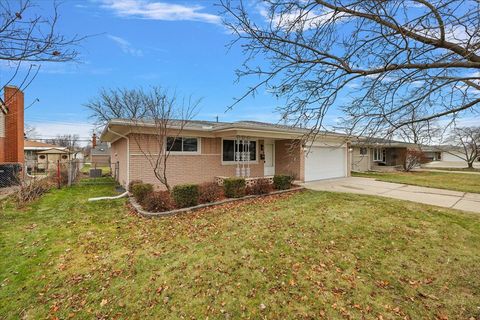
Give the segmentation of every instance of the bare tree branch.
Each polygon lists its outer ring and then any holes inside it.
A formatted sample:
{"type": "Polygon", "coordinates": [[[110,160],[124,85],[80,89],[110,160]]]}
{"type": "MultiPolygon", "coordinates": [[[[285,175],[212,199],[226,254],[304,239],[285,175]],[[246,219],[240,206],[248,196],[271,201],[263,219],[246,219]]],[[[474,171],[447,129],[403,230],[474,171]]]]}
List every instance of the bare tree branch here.
{"type": "Polygon", "coordinates": [[[57,32],[59,15],[58,13],[59,5],[54,1],[51,16],[43,16],[36,13],[37,5],[31,0],[17,0],[13,1],[2,1],[0,4],[0,61],[3,65],[3,67],[10,68],[11,72],[7,79],[1,79],[0,90],[5,86],[10,84],[14,81],[19,90],[25,90],[37,75],[41,67],[42,63],[50,63],[74,61],[79,53],[74,48],[85,38],[76,36],[69,38],[57,32]],[[20,77],[24,79],[15,80],[20,77]]]}
{"type": "Polygon", "coordinates": [[[180,99],[175,92],[171,93],[159,87],[153,87],[149,90],[139,89],[120,89],[102,90],[97,98],[89,102],[86,106],[92,111],[97,123],[105,123],[110,120],[119,118],[130,120],[131,125],[130,130],[132,139],[151,167],[153,174],[160,183],[170,190],[169,178],[167,174],[168,162],[174,142],[182,138],[182,134],[186,125],[195,117],[200,100],[196,100],[189,97],[180,99]],[[140,128],[148,128],[148,132],[141,131],[140,128]],[[171,146],[167,147],[170,141],[171,146]]]}
{"type": "Polygon", "coordinates": [[[452,120],[478,108],[480,101],[480,2],[464,0],[423,0],[405,1],[397,0],[385,1],[363,0],[265,0],[260,7],[239,1],[220,0],[225,13],[224,23],[237,37],[230,45],[241,45],[246,57],[241,69],[237,70],[237,77],[255,76],[261,79],[233,104],[263,88],[285,102],[278,110],[286,122],[310,128],[318,133],[323,127],[323,119],[332,106],[343,111],[342,128],[353,134],[378,135],[389,135],[411,124],[428,122],[441,118],[452,120]]]}

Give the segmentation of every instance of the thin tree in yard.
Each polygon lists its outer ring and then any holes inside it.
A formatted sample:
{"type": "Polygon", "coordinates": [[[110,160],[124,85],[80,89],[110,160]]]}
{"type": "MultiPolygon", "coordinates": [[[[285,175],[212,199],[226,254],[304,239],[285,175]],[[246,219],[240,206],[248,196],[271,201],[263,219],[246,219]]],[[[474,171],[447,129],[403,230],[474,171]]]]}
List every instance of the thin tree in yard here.
{"type": "Polygon", "coordinates": [[[413,169],[417,168],[422,164],[428,163],[428,160],[425,155],[423,151],[419,149],[407,149],[400,154],[402,160],[403,166],[403,170],[407,172],[409,172],[413,169]]]}
{"type": "Polygon", "coordinates": [[[0,1],[0,62],[10,70],[0,84],[0,91],[5,86],[15,82],[20,91],[26,89],[38,73],[43,63],[65,62],[74,61],[78,54],[74,47],[84,38],[76,37],[76,36],[69,38],[57,32],[59,15],[58,12],[58,5],[53,1],[53,11],[51,16],[46,16],[38,14],[38,7],[32,0],[20,0],[16,1],[0,1]]]}
{"type": "Polygon", "coordinates": [[[445,142],[457,148],[453,150],[450,148],[441,148],[441,150],[455,156],[461,160],[465,161],[469,168],[473,168],[474,161],[480,161],[480,127],[455,127],[445,142]]]}
{"type": "Polygon", "coordinates": [[[255,94],[260,88],[267,89],[286,103],[278,109],[284,121],[294,124],[311,128],[311,133],[317,133],[323,126],[324,117],[332,106],[338,106],[344,113],[343,126],[352,133],[368,135],[390,135],[411,124],[423,123],[442,118],[452,120],[478,108],[480,101],[480,2],[467,0],[456,1],[440,0],[384,1],[364,0],[360,1],[346,0],[268,0],[256,5],[242,1],[221,0],[221,5],[225,11],[224,22],[232,31],[236,37],[232,45],[239,43],[244,50],[246,57],[244,64],[237,72],[238,77],[255,76],[261,79],[234,102],[232,106],[250,94],[255,94]],[[259,61],[260,56],[267,62],[259,61]]]}
{"type": "Polygon", "coordinates": [[[168,178],[168,161],[175,143],[181,142],[183,131],[188,122],[193,119],[200,101],[190,98],[178,98],[177,93],[171,93],[159,87],[153,87],[148,91],[141,89],[124,89],[102,90],[98,98],[88,103],[86,107],[93,111],[93,115],[99,124],[117,118],[130,120],[132,136],[138,148],[149,164],[156,179],[170,191],[170,186],[168,178]],[[146,127],[147,131],[140,129],[146,127]]]}

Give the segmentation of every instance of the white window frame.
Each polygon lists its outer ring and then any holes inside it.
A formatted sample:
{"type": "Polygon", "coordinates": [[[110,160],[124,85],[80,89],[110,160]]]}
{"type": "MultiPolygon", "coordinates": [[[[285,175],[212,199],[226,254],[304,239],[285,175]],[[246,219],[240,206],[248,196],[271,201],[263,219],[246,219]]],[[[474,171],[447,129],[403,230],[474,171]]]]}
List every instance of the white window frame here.
{"type": "Polygon", "coordinates": [[[386,153],[385,148],[373,148],[373,161],[376,162],[385,162],[386,158],[386,153]]]}
{"type": "MultiPolygon", "coordinates": [[[[166,136],[164,139],[164,153],[168,152],[167,147],[167,139],[168,137],[175,138],[179,138],[186,139],[184,138],[191,139],[197,139],[197,151],[169,151],[171,156],[172,155],[200,155],[201,153],[201,141],[202,141],[201,137],[189,136],[176,136],[178,137],[172,136],[166,136]]],[[[183,149],[183,144],[182,147],[183,149]]]]}
{"type": "Polygon", "coordinates": [[[245,161],[240,161],[238,162],[234,160],[232,161],[224,161],[223,158],[223,141],[225,140],[234,141],[234,142],[238,139],[232,138],[222,138],[221,143],[221,154],[220,152],[221,161],[222,165],[236,165],[237,163],[252,164],[256,164],[258,163],[259,155],[259,144],[258,139],[246,139],[250,142],[256,142],[255,159],[257,160],[251,161],[253,160],[245,161]]]}

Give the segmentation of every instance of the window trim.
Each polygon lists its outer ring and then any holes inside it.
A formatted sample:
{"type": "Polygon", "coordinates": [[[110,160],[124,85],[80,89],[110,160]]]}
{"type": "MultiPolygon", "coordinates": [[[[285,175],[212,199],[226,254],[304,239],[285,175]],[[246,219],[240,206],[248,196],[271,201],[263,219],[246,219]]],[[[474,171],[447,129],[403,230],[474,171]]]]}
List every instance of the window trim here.
{"type": "Polygon", "coordinates": [[[385,162],[386,160],[386,149],[384,148],[374,148],[373,151],[373,161],[376,162],[385,162]],[[376,154],[378,150],[378,154],[381,155],[381,158],[376,158],[376,154]]]}
{"type": "MultiPolygon", "coordinates": [[[[251,164],[258,164],[259,154],[259,144],[258,139],[248,139],[249,142],[256,142],[255,159],[257,160],[252,161],[252,160],[241,162],[243,161],[238,162],[238,163],[251,164]]],[[[223,158],[223,141],[225,140],[229,140],[234,141],[237,139],[233,138],[222,138],[221,141],[221,150],[220,154],[221,162],[222,165],[234,165],[238,164],[235,160],[231,161],[224,161],[223,158]]]]}
{"type": "MultiPolygon", "coordinates": [[[[166,154],[167,150],[167,138],[169,137],[176,138],[180,138],[185,139],[183,138],[193,139],[197,139],[197,151],[169,151],[170,156],[171,155],[200,155],[201,153],[201,146],[202,138],[197,136],[185,136],[182,135],[178,136],[165,136],[164,139],[164,151],[166,154]]],[[[182,143],[182,147],[183,149],[183,145],[182,143]]]]}

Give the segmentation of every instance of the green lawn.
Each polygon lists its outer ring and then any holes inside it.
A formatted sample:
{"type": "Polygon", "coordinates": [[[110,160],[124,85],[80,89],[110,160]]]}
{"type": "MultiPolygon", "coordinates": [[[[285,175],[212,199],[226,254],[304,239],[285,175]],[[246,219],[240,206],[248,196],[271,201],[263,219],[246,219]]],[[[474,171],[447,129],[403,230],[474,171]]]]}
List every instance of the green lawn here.
{"type": "Polygon", "coordinates": [[[480,216],[378,197],[308,191],[278,198],[271,197],[194,214],[151,220],[140,218],[130,213],[123,200],[88,203],[87,197],[113,194],[113,185],[78,185],[69,189],[54,190],[21,212],[5,202],[0,209],[0,319],[93,318],[140,319],[234,319],[241,318],[260,319],[375,318],[392,319],[408,317],[412,319],[465,319],[480,317],[480,216]]]}
{"type": "Polygon", "coordinates": [[[420,172],[398,172],[388,173],[368,172],[362,173],[356,172],[352,172],[352,176],[374,178],[382,181],[399,183],[452,190],[466,192],[480,193],[480,175],[442,172],[430,172],[422,171],[420,172]]]}
{"type": "Polygon", "coordinates": [[[469,167],[461,168],[456,168],[446,167],[448,168],[440,167],[433,167],[431,168],[425,168],[427,169],[436,170],[453,171],[458,171],[475,172],[480,172],[480,169],[478,168],[467,168],[469,167]]]}

